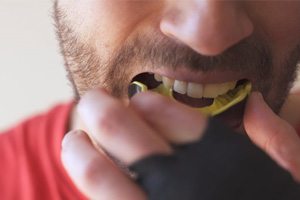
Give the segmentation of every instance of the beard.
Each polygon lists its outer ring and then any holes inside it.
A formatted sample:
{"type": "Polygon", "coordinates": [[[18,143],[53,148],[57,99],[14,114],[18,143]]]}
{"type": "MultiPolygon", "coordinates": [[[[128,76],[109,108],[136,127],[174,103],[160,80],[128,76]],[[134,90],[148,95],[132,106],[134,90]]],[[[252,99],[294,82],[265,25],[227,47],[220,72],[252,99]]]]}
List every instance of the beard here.
{"type": "Polygon", "coordinates": [[[74,91],[75,99],[79,100],[82,95],[87,91],[92,89],[101,87],[105,89],[114,96],[118,98],[128,98],[128,87],[133,77],[134,71],[139,71],[144,72],[159,68],[168,68],[174,70],[182,68],[195,72],[209,73],[227,71],[233,71],[252,81],[253,90],[261,91],[268,105],[272,108],[274,112],[278,113],[286,98],[295,79],[296,75],[297,64],[300,58],[300,44],[289,52],[288,51],[285,57],[275,64],[271,49],[265,40],[254,34],[228,49],[218,56],[205,56],[201,55],[189,47],[164,35],[157,30],[152,29],[142,30],[136,35],[130,37],[125,40],[120,48],[116,49],[106,58],[98,53],[96,46],[80,40],[75,30],[72,29],[63,11],[59,9],[56,2],[54,9],[54,16],[57,33],[68,76],[74,91]]]}

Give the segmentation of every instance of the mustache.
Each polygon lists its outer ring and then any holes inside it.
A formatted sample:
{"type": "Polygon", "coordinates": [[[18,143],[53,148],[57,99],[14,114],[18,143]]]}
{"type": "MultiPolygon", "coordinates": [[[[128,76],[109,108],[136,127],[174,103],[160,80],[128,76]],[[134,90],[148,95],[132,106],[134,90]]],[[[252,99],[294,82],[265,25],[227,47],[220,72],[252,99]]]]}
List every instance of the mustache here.
{"type": "Polygon", "coordinates": [[[114,59],[112,59],[115,66],[127,64],[138,61],[141,64],[149,65],[155,68],[163,66],[175,70],[182,67],[186,68],[195,72],[199,71],[206,72],[218,70],[232,70],[238,72],[244,72],[264,74],[272,71],[272,55],[267,43],[263,40],[253,35],[241,41],[235,45],[229,48],[221,54],[216,56],[205,56],[198,53],[188,46],[182,43],[180,43],[160,33],[148,33],[141,35],[139,35],[131,40],[129,40],[118,50],[114,59]]]}

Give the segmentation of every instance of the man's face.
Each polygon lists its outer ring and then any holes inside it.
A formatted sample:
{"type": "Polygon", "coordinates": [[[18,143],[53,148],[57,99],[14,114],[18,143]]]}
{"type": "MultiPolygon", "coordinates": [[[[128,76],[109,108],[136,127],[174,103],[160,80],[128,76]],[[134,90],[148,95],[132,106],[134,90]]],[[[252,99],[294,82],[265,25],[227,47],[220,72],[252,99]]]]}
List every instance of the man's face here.
{"type": "MultiPolygon", "coordinates": [[[[262,92],[266,101],[275,112],[279,111],[287,95],[295,76],[296,66],[300,56],[300,1],[266,1],[188,0],[86,0],[56,0],[55,5],[55,16],[58,34],[70,79],[79,98],[88,90],[100,87],[104,87],[115,96],[124,100],[128,98],[127,92],[129,84],[136,77],[150,85],[155,80],[148,74],[141,76],[140,74],[148,72],[163,76],[165,81],[176,87],[178,99],[188,104],[195,102],[204,105],[217,94],[228,90],[226,84],[247,79],[252,83],[253,89],[262,92]],[[204,93],[210,93],[207,97],[204,93]]],[[[229,119],[241,118],[242,108],[231,111],[229,119]]]]}

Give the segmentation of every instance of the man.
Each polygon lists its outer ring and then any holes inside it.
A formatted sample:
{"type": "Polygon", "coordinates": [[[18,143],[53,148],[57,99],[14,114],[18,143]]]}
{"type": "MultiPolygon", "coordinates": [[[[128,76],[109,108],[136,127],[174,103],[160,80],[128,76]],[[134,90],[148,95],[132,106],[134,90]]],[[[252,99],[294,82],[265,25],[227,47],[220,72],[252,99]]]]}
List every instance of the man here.
{"type": "Polygon", "coordinates": [[[283,169],[289,173],[296,181],[300,181],[300,141],[296,129],[300,126],[298,96],[292,95],[289,102],[288,94],[296,75],[297,64],[300,58],[300,1],[218,1],[212,0],[160,1],[100,0],[83,1],[56,0],[54,5],[56,26],[69,77],[74,89],[79,104],[60,106],[45,115],[34,118],[1,136],[1,185],[1,196],[8,199],[79,199],[87,197],[93,199],[147,199],[147,193],[108,157],[112,157],[126,166],[132,166],[140,160],[153,155],[174,155],[173,144],[184,145],[200,140],[205,137],[207,128],[211,122],[192,106],[206,107],[218,96],[228,92],[230,83],[234,83],[234,87],[241,82],[246,81],[252,84],[252,92],[247,99],[216,116],[233,131],[244,132],[258,148],[262,150],[283,169]],[[138,80],[150,86],[154,77],[173,90],[175,101],[151,92],[134,95],[130,101],[127,92],[132,81],[138,80]],[[277,115],[280,111],[285,118],[281,118],[277,115]],[[62,151],[59,147],[63,136],[62,151]],[[60,162],[60,153],[65,170],[60,162]]]}

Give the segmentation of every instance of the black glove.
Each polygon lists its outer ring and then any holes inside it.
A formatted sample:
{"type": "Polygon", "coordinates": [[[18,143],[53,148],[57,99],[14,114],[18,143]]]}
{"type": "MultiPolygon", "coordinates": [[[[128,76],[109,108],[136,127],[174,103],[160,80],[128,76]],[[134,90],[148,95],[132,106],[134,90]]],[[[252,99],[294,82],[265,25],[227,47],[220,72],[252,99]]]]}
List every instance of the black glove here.
{"type": "Polygon", "coordinates": [[[236,133],[214,120],[210,120],[207,130],[203,138],[197,142],[182,146],[175,147],[175,153],[171,156],[154,155],[139,161],[132,165],[130,169],[138,174],[137,181],[140,186],[145,190],[150,200],[261,200],[300,200],[300,185],[294,181],[291,175],[280,167],[262,151],[252,143],[246,135],[236,133]]]}

